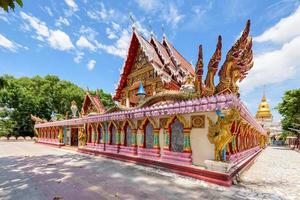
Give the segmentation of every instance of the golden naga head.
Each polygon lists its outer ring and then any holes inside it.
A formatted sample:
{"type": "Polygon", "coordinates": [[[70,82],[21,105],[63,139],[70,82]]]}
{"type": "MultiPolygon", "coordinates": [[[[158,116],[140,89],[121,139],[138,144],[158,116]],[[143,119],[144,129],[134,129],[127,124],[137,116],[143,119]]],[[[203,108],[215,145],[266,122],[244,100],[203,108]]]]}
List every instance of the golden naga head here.
{"type": "Polygon", "coordinates": [[[237,81],[241,82],[246,76],[248,72],[253,66],[252,38],[249,36],[250,28],[250,20],[248,20],[245,29],[240,37],[227,53],[226,58],[218,74],[219,76],[219,83],[217,86],[216,94],[225,93],[233,93],[238,94],[238,87],[236,84],[237,81]]]}

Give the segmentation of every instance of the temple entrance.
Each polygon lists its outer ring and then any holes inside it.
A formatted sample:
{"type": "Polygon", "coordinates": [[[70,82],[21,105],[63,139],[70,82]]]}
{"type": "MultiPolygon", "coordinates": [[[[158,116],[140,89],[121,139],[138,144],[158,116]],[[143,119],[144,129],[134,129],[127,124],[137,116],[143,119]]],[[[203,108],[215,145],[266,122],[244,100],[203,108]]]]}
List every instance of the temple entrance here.
{"type": "Polygon", "coordinates": [[[176,118],[172,124],[171,123],[170,130],[171,135],[170,142],[170,147],[171,151],[176,152],[183,152],[184,140],[184,127],[182,123],[176,118]]]}
{"type": "Polygon", "coordinates": [[[151,123],[149,121],[145,127],[145,140],[144,142],[145,148],[150,149],[152,149],[153,148],[154,140],[153,127],[151,123]]]}
{"type": "Polygon", "coordinates": [[[128,147],[132,146],[132,133],[131,128],[128,123],[125,125],[125,143],[124,141],[125,146],[130,146],[128,147]]]}
{"type": "Polygon", "coordinates": [[[78,146],[78,128],[71,128],[71,146],[78,146]]]}

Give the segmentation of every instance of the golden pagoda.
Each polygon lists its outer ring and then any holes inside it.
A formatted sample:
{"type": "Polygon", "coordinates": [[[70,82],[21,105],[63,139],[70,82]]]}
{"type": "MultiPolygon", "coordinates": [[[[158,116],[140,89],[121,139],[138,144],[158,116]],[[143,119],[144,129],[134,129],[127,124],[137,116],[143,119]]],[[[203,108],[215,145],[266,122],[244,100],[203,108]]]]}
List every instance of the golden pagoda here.
{"type": "Polygon", "coordinates": [[[269,104],[268,104],[266,99],[265,92],[264,92],[261,102],[259,105],[258,110],[255,117],[257,118],[255,119],[271,119],[273,118],[272,113],[271,113],[269,104]]]}

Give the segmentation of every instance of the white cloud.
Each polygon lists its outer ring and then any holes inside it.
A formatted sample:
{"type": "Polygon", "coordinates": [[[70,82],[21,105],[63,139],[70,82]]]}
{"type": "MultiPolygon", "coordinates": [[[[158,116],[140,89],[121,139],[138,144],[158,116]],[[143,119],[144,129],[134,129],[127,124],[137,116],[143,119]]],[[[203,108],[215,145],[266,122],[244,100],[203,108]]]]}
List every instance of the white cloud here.
{"type": "Polygon", "coordinates": [[[159,8],[160,6],[161,5],[159,0],[136,0],[136,1],[139,6],[140,7],[144,10],[148,12],[152,11],[152,12],[159,8]]]}
{"type": "Polygon", "coordinates": [[[95,40],[95,39],[98,34],[98,32],[93,29],[89,27],[87,27],[83,25],[81,25],[79,32],[80,33],[82,34],[90,40],[95,40]]]}
{"type": "Polygon", "coordinates": [[[0,35],[0,47],[1,47],[13,52],[17,52],[18,46],[18,44],[8,39],[4,36],[1,33],[0,35]]]}
{"type": "Polygon", "coordinates": [[[99,5],[99,9],[98,7],[91,10],[87,11],[87,16],[92,19],[95,20],[100,21],[105,23],[109,23],[112,21],[118,21],[118,22],[126,20],[124,19],[129,19],[124,14],[117,11],[118,10],[110,9],[106,8],[104,4],[101,2],[99,5]]]}
{"type": "Polygon", "coordinates": [[[64,32],[60,30],[52,30],[47,27],[46,23],[41,21],[37,18],[29,15],[21,11],[20,14],[21,17],[28,22],[29,22],[30,27],[32,27],[35,31],[37,35],[35,38],[36,39],[43,42],[47,41],[52,48],[55,49],[63,51],[73,49],[74,47],[69,36],[64,32]]]}
{"type": "Polygon", "coordinates": [[[177,8],[174,4],[170,4],[169,7],[169,9],[163,13],[163,18],[167,23],[168,24],[172,26],[174,28],[176,28],[178,24],[179,23],[183,20],[184,16],[183,14],[179,14],[179,12],[177,8]]]}
{"type": "Polygon", "coordinates": [[[86,48],[90,50],[91,51],[96,51],[96,46],[91,43],[86,37],[82,36],[77,40],[76,44],[77,46],[78,47],[82,49],[86,48]]]}
{"type": "Polygon", "coordinates": [[[28,15],[25,13],[21,11],[20,14],[21,17],[25,20],[27,20],[32,28],[35,29],[36,33],[41,36],[44,37],[49,37],[49,32],[48,28],[45,23],[39,20],[38,18],[28,15]]]}
{"type": "Polygon", "coordinates": [[[76,63],[80,63],[83,58],[84,54],[84,52],[77,52],[76,55],[76,57],[74,57],[74,62],[76,63]]]}
{"type": "Polygon", "coordinates": [[[66,33],[59,30],[55,30],[55,31],[50,30],[50,37],[48,39],[50,46],[55,49],[63,51],[73,49],[71,48],[75,48],[74,47],[69,37],[66,33]]]}
{"type": "Polygon", "coordinates": [[[300,72],[300,64],[299,60],[300,56],[300,31],[299,27],[300,21],[300,6],[296,11],[289,16],[280,20],[277,24],[267,30],[261,35],[256,37],[254,41],[259,42],[272,42],[278,44],[283,44],[278,49],[266,51],[254,56],[254,67],[250,71],[248,76],[240,85],[244,93],[247,93],[258,87],[269,84],[277,83],[281,83],[285,81],[295,77],[296,74],[300,72]]]}
{"type": "Polygon", "coordinates": [[[8,18],[2,15],[0,15],[0,20],[2,20],[6,22],[8,22],[8,18]]]}
{"type": "Polygon", "coordinates": [[[255,88],[261,86],[274,83],[279,83],[294,77],[298,71],[299,73],[300,64],[299,60],[300,56],[300,35],[291,41],[283,45],[281,49],[273,51],[263,53],[259,55],[254,57],[254,66],[251,70],[248,76],[240,85],[242,89],[240,90],[246,93],[251,91],[255,88]]]}
{"type": "Polygon", "coordinates": [[[61,17],[60,15],[59,19],[57,19],[55,24],[56,26],[60,26],[64,24],[64,25],[69,26],[70,24],[70,23],[67,18],[61,17]]]}
{"type": "Polygon", "coordinates": [[[87,65],[88,70],[90,71],[94,69],[96,62],[96,61],[92,59],[92,60],[89,61],[87,65]]]}
{"type": "Polygon", "coordinates": [[[78,10],[78,5],[76,4],[74,0],[65,0],[65,2],[74,12],[78,10]]]}
{"type": "Polygon", "coordinates": [[[118,23],[112,22],[112,28],[116,31],[120,30],[121,27],[120,26],[118,23]]]}
{"type": "Polygon", "coordinates": [[[294,13],[287,17],[282,19],[276,24],[270,28],[265,31],[264,32],[264,33],[256,37],[254,37],[254,41],[257,42],[265,42],[270,41],[277,44],[282,44],[289,41],[295,37],[296,36],[300,35],[300,5],[297,10],[294,13]]]}
{"type": "Polygon", "coordinates": [[[49,16],[53,16],[53,12],[52,11],[49,7],[45,6],[44,9],[48,14],[49,16]]]}
{"type": "Polygon", "coordinates": [[[107,26],[106,31],[107,37],[110,39],[116,39],[117,37],[116,33],[109,28],[107,26]]]}
{"type": "Polygon", "coordinates": [[[96,41],[95,41],[98,48],[102,49],[103,50],[107,53],[110,54],[124,58],[125,58],[128,48],[130,41],[130,34],[128,30],[127,29],[123,29],[119,38],[118,38],[114,44],[110,45],[105,45],[96,41]]]}

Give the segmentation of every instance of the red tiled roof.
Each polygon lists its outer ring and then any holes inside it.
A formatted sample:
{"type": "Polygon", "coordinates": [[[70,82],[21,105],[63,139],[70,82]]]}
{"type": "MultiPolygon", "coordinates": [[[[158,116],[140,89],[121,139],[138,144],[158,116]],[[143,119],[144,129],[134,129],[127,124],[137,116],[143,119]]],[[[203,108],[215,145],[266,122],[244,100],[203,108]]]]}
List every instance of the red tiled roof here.
{"type": "MultiPolygon", "coordinates": [[[[121,96],[121,90],[126,86],[127,78],[129,74],[135,58],[138,48],[141,47],[147,58],[149,63],[153,65],[157,69],[163,69],[159,72],[165,76],[169,76],[167,72],[168,70],[166,67],[168,66],[177,70],[176,68],[181,67],[193,75],[195,74],[194,70],[191,64],[184,59],[173,46],[168,43],[166,39],[164,39],[165,45],[160,43],[153,36],[150,41],[150,42],[146,40],[143,36],[139,35],[137,31],[134,29],[129,47],[127,57],[124,63],[123,70],[120,76],[120,80],[116,89],[116,93],[114,97],[115,100],[119,100],[121,96]],[[177,62],[178,63],[173,63],[171,57],[172,54],[177,62]],[[170,51],[170,53],[167,52],[170,51]]],[[[180,82],[178,82],[179,88],[180,86],[180,82]]]]}
{"type": "Polygon", "coordinates": [[[156,38],[152,36],[150,42],[153,45],[157,48],[157,51],[160,56],[162,60],[164,65],[169,64],[173,66],[174,67],[175,67],[166,49],[160,42],[156,40],[156,38]]]}
{"type": "Polygon", "coordinates": [[[90,103],[92,103],[95,107],[98,113],[104,113],[106,110],[101,100],[98,95],[92,95],[88,93],[86,95],[82,106],[82,110],[84,114],[86,114],[88,113],[85,113],[88,105],[90,103]]]}
{"type": "Polygon", "coordinates": [[[190,74],[194,75],[195,73],[195,72],[192,66],[178,51],[174,48],[172,44],[169,43],[166,37],[164,37],[163,40],[163,44],[169,51],[171,57],[173,55],[177,63],[173,63],[177,66],[179,65],[187,70],[190,74]]]}

